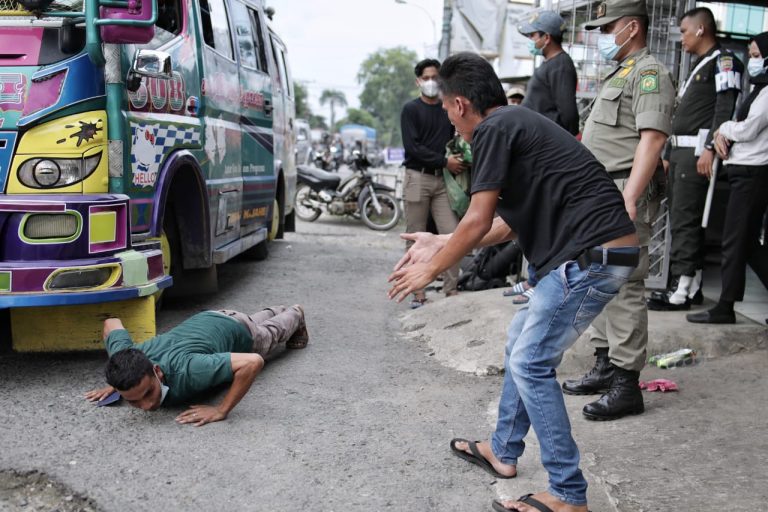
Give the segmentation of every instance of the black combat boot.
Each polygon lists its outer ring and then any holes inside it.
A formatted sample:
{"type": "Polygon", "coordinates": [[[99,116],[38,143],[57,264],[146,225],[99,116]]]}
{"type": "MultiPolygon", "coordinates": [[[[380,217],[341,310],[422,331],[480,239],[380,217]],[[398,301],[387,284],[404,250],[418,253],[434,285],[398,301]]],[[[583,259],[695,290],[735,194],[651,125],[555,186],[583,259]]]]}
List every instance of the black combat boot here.
{"type": "Polygon", "coordinates": [[[562,384],[563,392],[572,395],[584,395],[605,393],[609,388],[614,372],[613,367],[610,362],[608,354],[608,348],[596,348],[595,352],[596,362],[594,367],[580,379],[576,380],[567,380],[562,384]]]}
{"type": "Polygon", "coordinates": [[[643,396],[639,386],[639,378],[640,372],[627,370],[611,365],[613,369],[613,379],[609,390],[596,401],[588,404],[583,409],[583,414],[587,419],[601,421],[618,419],[624,416],[632,414],[641,414],[644,410],[643,396]]]}

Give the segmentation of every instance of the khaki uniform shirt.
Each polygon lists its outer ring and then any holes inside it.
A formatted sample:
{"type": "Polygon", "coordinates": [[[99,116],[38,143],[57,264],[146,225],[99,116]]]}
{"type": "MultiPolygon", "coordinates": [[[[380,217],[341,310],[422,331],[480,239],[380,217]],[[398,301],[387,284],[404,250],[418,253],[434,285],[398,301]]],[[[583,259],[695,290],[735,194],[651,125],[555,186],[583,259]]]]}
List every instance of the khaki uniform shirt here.
{"type": "Polygon", "coordinates": [[[670,72],[645,48],[629,56],[607,75],[596,98],[593,102],[590,114],[586,121],[582,136],[582,142],[610,172],[631,170],[637,146],[640,140],[640,130],[651,129],[660,131],[668,135],[672,133],[671,118],[674,106],[675,91],[670,72]]]}

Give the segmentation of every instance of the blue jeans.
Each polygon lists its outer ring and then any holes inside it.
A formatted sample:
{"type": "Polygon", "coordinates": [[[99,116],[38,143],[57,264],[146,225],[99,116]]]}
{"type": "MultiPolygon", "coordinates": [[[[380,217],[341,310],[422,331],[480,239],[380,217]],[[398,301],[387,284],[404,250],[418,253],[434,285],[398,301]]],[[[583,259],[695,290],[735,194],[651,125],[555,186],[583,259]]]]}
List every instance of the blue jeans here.
{"type": "MultiPolygon", "coordinates": [[[[570,261],[545,275],[538,283],[535,294],[526,307],[518,311],[509,326],[505,362],[506,373],[499,405],[498,422],[492,437],[492,450],[496,457],[505,464],[515,464],[524,451],[524,438],[532,425],[540,443],[542,463],[549,475],[549,492],[563,502],[576,506],[586,504],[587,483],[579,467],[579,450],[573,438],[561,388],[556,378],[556,370],[566,349],[570,347],[616,294],[632,272],[633,267],[609,266],[593,263],[582,271],[576,262],[570,261]]],[[[621,251],[635,251],[637,248],[622,248],[621,251]]]]}

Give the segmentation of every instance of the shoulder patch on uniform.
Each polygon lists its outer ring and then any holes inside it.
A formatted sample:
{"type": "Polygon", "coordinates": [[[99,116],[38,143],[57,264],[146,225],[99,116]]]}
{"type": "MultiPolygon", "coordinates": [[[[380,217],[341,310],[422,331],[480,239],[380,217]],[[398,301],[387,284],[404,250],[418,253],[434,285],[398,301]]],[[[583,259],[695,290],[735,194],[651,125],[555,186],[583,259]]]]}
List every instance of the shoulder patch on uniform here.
{"type": "Polygon", "coordinates": [[[721,55],[718,60],[718,66],[721,71],[727,72],[732,70],[734,65],[733,62],[733,57],[729,55],[721,55]]]}
{"type": "Polygon", "coordinates": [[[658,71],[654,69],[647,69],[640,72],[640,93],[653,93],[659,91],[659,84],[658,71]]]}

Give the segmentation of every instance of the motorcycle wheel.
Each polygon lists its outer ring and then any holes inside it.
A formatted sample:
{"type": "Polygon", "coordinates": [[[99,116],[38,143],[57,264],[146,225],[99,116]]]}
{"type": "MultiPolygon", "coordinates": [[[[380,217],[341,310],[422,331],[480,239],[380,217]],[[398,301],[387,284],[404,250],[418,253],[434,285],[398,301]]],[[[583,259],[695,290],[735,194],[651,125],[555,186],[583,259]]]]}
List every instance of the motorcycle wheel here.
{"type": "Polygon", "coordinates": [[[313,222],[322,214],[321,210],[310,205],[309,200],[311,198],[316,198],[316,194],[307,184],[302,184],[297,187],[295,195],[294,209],[298,217],[304,221],[313,222]]]}
{"type": "Polygon", "coordinates": [[[381,231],[389,230],[398,224],[402,214],[399,201],[389,192],[380,191],[376,191],[375,195],[381,207],[381,213],[377,213],[374,205],[372,196],[368,194],[362,199],[360,211],[363,223],[371,229],[381,231]]]}

